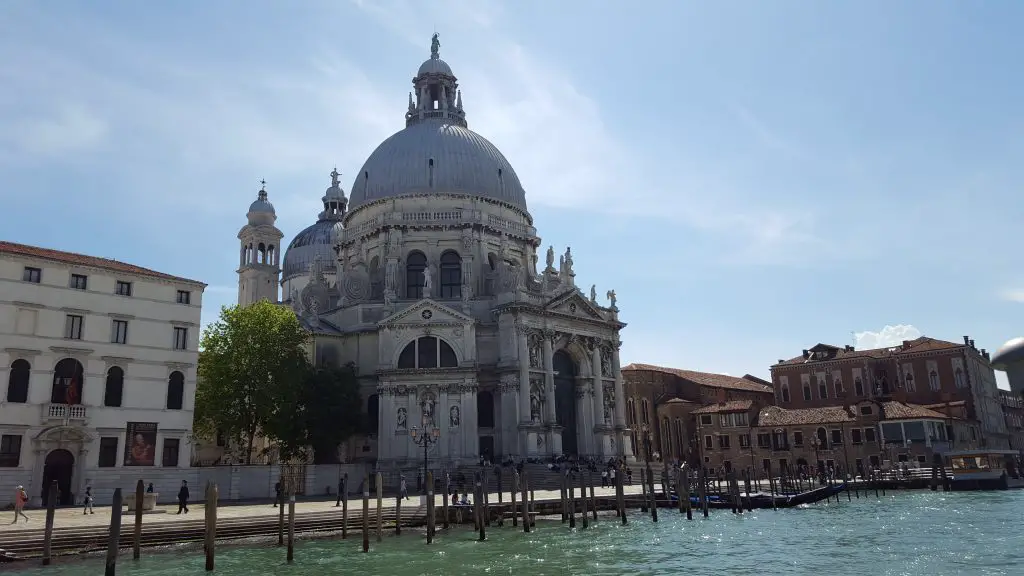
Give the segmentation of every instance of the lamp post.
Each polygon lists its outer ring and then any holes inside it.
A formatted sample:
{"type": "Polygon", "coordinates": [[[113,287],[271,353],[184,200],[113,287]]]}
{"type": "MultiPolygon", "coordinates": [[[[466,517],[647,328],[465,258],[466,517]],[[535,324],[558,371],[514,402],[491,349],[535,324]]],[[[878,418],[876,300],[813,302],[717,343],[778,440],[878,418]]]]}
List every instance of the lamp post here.
{"type": "Polygon", "coordinates": [[[423,447],[423,457],[424,461],[423,480],[424,478],[423,488],[424,494],[428,494],[427,478],[428,474],[428,450],[430,446],[437,443],[439,439],[440,432],[439,428],[430,425],[430,422],[424,417],[422,431],[414,425],[409,432],[412,440],[416,445],[423,447]]]}

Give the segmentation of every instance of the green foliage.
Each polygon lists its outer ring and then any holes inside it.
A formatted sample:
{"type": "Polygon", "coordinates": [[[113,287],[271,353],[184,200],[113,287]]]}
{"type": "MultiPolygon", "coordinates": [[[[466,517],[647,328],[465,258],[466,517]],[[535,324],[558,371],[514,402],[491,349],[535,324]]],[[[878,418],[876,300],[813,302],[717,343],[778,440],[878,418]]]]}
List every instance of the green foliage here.
{"type": "Polygon", "coordinates": [[[303,388],[304,403],[303,418],[306,435],[306,444],[313,449],[315,464],[335,463],[337,459],[337,446],[362,429],[364,414],[354,365],[350,364],[341,369],[321,368],[310,373],[303,388]]]}
{"type": "Polygon", "coordinates": [[[222,308],[220,319],[208,326],[202,337],[199,367],[199,384],[196,394],[195,427],[199,433],[211,438],[219,429],[227,438],[246,447],[246,463],[251,463],[253,441],[257,434],[262,433],[272,440],[293,440],[295,435],[290,432],[288,422],[296,416],[291,410],[300,403],[298,399],[310,369],[306,349],[310,335],[302,328],[292,310],[262,301],[245,307],[235,306],[222,308]]]}

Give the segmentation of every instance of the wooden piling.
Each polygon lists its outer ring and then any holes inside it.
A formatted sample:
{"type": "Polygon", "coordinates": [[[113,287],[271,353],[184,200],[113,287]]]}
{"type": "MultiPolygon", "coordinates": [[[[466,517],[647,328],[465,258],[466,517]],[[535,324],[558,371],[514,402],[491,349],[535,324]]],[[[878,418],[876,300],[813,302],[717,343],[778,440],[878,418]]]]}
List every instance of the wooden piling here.
{"type": "Polygon", "coordinates": [[[519,486],[519,476],[518,472],[513,471],[512,484],[510,492],[511,511],[512,527],[518,527],[518,517],[516,505],[517,501],[516,497],[519,486]]]}
{"type": "Polygon", "coordinates": [[[138,479],[135,494],[135,519],[133,537],[133,560],[140,560],[141,537],[142,531],[143,507],[145,489],[143,479],[138,479]]]}
{"type": "Polygon", "coordinates": [[[561,521],[563,524],[567,522],[568,518],[567,487],[567,471],[560,471],[560,503],[561,521]]]}
{"type": "Polygon", "coordinates": [[[537,511],[536,504],[536,498],[535,489],[531,486],[529,490],[530,496],[530,506],[529,504],[530,517],[529,519],[531,527],[534,527],[536,522],[534,517],[537,511]]]}
{"type": "Polygon", "coordinates": [[[950,483],[947,474],[946,469],[944,461],[940,469],[941,480],[942,482],[943,491],[946,492],[950,490],[950,483]]]}
{"type": "Polygon", "coordinates": [[[48,488],[45,523],[42,565],[46,566],[51,564],[51,547],[54,523],[56,502],[58,497],[58,485],[54,479],[48,488]]]}
{"type": "Polygon", "coordinates": [[[692,520],[692,503],[690,497],[691,490],[689,468],[682,468],[680,471],[683,481],[683,492],[685,496],[685,507],[687,518],[688,520],[692,520]]]}
{"type": "Polygon", "coordinates": [[[650,506],[652,522],[658,522],[657,501],[655,491],[654,476],[649,460],[647,463],[647,474],[649,485],[650,506]]]}
{"type": "Polygon", "coordinates": [[[368,554],[369,548],[369,502],[371,475],[367,473],[364,480],[362,520],[363,552],[368,554]]]}
{"type": "Polygon", "coordinates": [[[205,519],[206,523],[205,540],[206,555],[205,570],[208,572],[214,570],[214,566],[216,534],[218,496],[218,489],[216,484],[209,480],[206,491],[205,519]]]}
{"type": "Polygon", "coordinates": [[[401,508],[403,496],[400,490],[396,498],[395,513],[395,535],[400,537],[401,533],[401,508]]]}
{"type": "Polygon", "coordinates": [[[524,533],[530,533],[530,521],[528,495],[528,478],[525,469],[521,476],[521,497],[522,521],[524,533]]]}
{"type": "Polygon", "coordinates": [[[708,510],[707,493],[707,473],[705,468],[702,464],[699,474],[698,496],[700,500],[703,517],[707,518],[709,514],[708,510]]]}
{"type": "MultiPolygon", "coordinates": [[[[648,498],[645,471],[642,467],[640,470],[640,480],[642,491],[641,509],[641,513],[647,513],[648,498]]],[[[615,475],[618,477],[618,473],[615,475]]]]}
{"type": "Polygon", "coordinates": [[[278,546],[283,546],[284,542],[285,522],[284,523],[285,505],[285,493],[286,487],[282,485],[282,489],[278,492],[277,496],[279,512],[278,525],[278,546]]]}
{"type": "Polygon", "coordinates": [[[501,467],[496,469],[498,501],[499,505],[503,503],[503,479],[501,467]]]}
{"type": "Polygon", "coordinates": [[[288,500],[288,523],[287,546],[287,551],[286,560],[289,564],[293,562],[294,556],[294,542],[295,520],[295,507],[296,499],[294,493],[289,493],[288,500]]]}
{"type": "Polygon", "coordinates": [[[449,526],[449,501],[451,489],[450,484],[450,474],[446,472],[445,474],[444,489],[444,497],[442,502],[443,520],[443,527],[446,531],[449,526]]]}
{"type": "Polygon", "coordinates": [[[749,472],[744,471],[744,478],[746,497],[746,511],[749,512],[751,511],[751,480],[749,472]]]}
{"type": "Polygon", "coordinates": [[[674,488],[677,495],[677,503],[680,514],[685,513],[685,500],[688,500],[688,494],[683,494],[682,479],[682,469],[676,469],[674,479],[674,488]]]}
{"type": "Polygon", "coordinates": [[[625,510],[624,493],[623,485],[624,475],[621,466],[620,469],[616,471],[616,483],[615,487],[616,495],[616,500],[619,516],[620,516],[622,525],[627,525],[627,518],[625,510]]]}
{"type": "Polygon", "coordinates": [[[486,538],[485,522],[483,517],[484,513],[483,498],[483,490],[479,475],[475,487],[476,493],[474,497],[474,506],[477,517],[477,522],[479,529],[479,541],[483,542],[486,538]]]}
{"type": "MultiPolygon", "coordinates": [[[[115,576],[116,572],[116,563],[118,555],[121,520],[123,501],[122,493],[120,488],[115,488],[111,509],[111,517],[109,526],[107,550],[105,566],[105,576],[115,576]]],[[[55,502],[56,498],[55,489],[56,483],[54,481],[52,491],[48,499],[48,506],[55,502]]],[[[207,570],[212,570],[212,565],[209,564],[213,557],[208,557],[208,566],[207,570]]]]}
{"type": "Polygon", "coordinates": [[[432,471],[428,471],[426,475],[427,487],[426,505],[427,523],[427,544],[432,543],[435,533],[436,525],[435,508],[434,480],[432,471]]]}
{"type": "Polygon", "coordinates": [[[589,526],[588,511],[588,505],[585,480],[584,477],[584,473],[581,469],[579,479],[580,489],[580,493],[582,504],[582,511],[581,513],[583,529],[587,529],[589,526]]]}
{"type": "Polygon", "coordinates": [[[482,507],[483,519],[484,525],[489,527],[491,525],[491,521],[489,505],[489,477],[486,472],[481,475],[482,484],[481,482],[482,507]]]}
{"type": "Polygon", "coordinates": [[[376,500],[376,516],[377,520],[376,533],[376,538],[377,542],[382,542],[383,528],[383,489],[382,474],[378,471],[375,476],[376,500]]]}
{"type": "Polygon", "coordinates": [[[593,475],[590,473],[588,473],[588,479],[590,499],[591,506],[593,518],[594,522],[596,523],[598,516],[598,508],[596,502],[595,489],[593,475]]]}
{"type": "Polygon", "coordinates": [[[567,478],[568,490],[569,519],[569,528],[574,529],[576,525],[575,506],[575,490],[571,478],[567,478]]]}
{"type": "Polygon", "coordinates": [[[346,473],[343,480],[343,494],[341,495],[342,503],[342,531],[341,535],[342,539],[347,539],[348,513],[348,474],[346,473]]]}

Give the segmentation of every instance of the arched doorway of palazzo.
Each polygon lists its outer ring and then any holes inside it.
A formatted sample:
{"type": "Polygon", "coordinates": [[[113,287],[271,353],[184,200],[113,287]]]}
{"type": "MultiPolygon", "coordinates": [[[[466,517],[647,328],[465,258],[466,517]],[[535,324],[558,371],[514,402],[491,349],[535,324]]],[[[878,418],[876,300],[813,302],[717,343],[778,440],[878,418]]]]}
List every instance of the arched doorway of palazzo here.
{"type": "Polygon", "coordinates": [[[576,385],[577,367],[571,356],[564,351],[558,351],[553,356],[556,422],[558,426],[562,427],[562,454],[573,455],[578,454],[577,418],[576,401],[576,385]]]}
{"type": "Polygon", "coordinates": [[[58,498],[57,505],[74,505],[74,495],[72,491],[72,482],[75,458],[70,451],[63,449],[57,449],[48,453],[45,458],[43,471],[42,500],[43,505],[48,504],[49,488],[52,482],[56,481],[58,489],[58,498]]]}

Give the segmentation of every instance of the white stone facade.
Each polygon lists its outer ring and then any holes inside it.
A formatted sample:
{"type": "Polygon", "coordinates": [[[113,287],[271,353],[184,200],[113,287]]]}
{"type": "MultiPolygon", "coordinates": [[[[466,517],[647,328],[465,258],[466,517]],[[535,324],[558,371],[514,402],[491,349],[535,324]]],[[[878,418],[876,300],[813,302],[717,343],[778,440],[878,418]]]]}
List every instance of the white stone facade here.
{"type": "Polygon", "coordinates": [[[168,468],[180,470],[189,466],[203,284],[115,261],[0,242],[0,383],[3,395],[0,404],[0,494],[11,494],[15,485],[23,484],[35,503],[41,503],[44,481],[57,480],[63,504],[81,500],[86,485],[101,486],[122,478],[131,489],[138,478],[176,476],[168,468]]]}
{"type": "MultiPolygon", "coordinates": [[[[607,292],[607,304],[599,304],[595,286],[586,295],[576,287],[571,250],[566,249],[557,262],[553,248],[547,248],[544,270],[536,270],[541,242],[525,204],[525,194],[510,164],[493,145],[467,127],[461,92],[449,66],[440,59],[435,35],[431,58],[420,67],[405,117],[407,126],[381,144],[355,176],[349,203],[325,194],[325,214],[331,211],[330,197],[341,210],[341,224],[332,229],[329,251],[318,249],[301,285],[291,277],[283,297],[314,335],[314,360],[319,364],[356,364],[372,432],[345,447],[350,459],[375,461],[384,469],[419,467],[424,449],[413,441],[413,430],[437,429],[437,440],[426,454],[435,464],[449,466],[476,462],[478,458],[542,458],[560,455],[633,458],[633,450],[624,416],[623,387],[619,358],[621,324],[613,290],[607,292]]],[[[284,262],[295,261],[290,247],[284,262]]]]}

